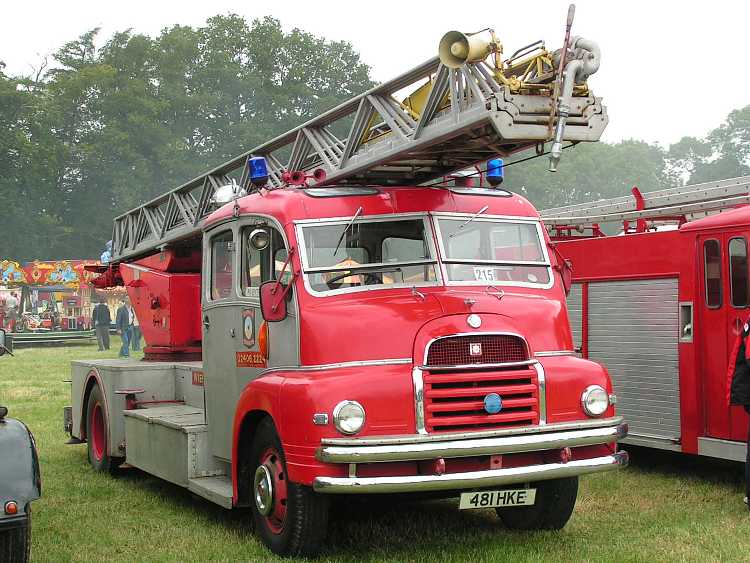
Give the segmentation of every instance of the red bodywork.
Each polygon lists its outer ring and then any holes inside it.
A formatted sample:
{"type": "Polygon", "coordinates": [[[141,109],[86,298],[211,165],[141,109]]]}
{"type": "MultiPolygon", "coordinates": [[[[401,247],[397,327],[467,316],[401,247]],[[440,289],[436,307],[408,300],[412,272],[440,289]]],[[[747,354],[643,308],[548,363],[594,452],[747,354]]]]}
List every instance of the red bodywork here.
{"type": "Polygon", "coordinates": [[[683,224],[678,229],[667,231],[650,231],[621,235],[563,240],[557,243],[559,252],[573,263],[573,281],[582,285],[582,355],[587,359],[589,338],[588,291],[590,284],[603,281],[648,280],[676,278],[678,282],[678,302],[693,304],[693,342],[679,341],[679,404],[681,420],[681,452],[700,453],[698,438],[706,437],[740,442],[747,439],[748,418],[741,406],[729,407],[727,400],[726,377],[728,362],[740,327],[750,313],[747,307],[734,307],[731,302],[730,265],[727,249],[729,240],[736,238],[750,239],[750,207],[742,207],[683,224]],[[703,246],[705,240],[716,240],[721,246],[721,306],[713,307],[707,306],[703,246]]]}
{"type": "MultiPolygon", "coordinates": [[[[293,288],[297,300],[301,366],[312,366],[400,358],[413,359],[409,364],[348,367],[310,371],[276,369],[249,383],[240,394],[234,415],[234,460],[240,459],[240,436],[246,421],[259,413],[271,415],[281,439],[291,480],[308,485],[319,476],[344,476],[346,465],[322,463],[314,456],[322,438],[342,437],[331,424],[319,427],[310,423],[315,413],[330,413],[342,397],[358,401],[368,412],[365,426],[358,436],[414,435],[416,425],[412,365],[423,365],[425,345],[436,337],[467,332],[467,316],[473,313],[482,316],[482,331],[520,334],[528,344],[529,359],[539,352],[560,352],[567,354],[540,358],[547,373],[547,423],[587,420],[581,404],[581,393],[588,385],[597,384],[612,392],[608,374],[600,365],[572,356],[572,340],[561,278],[554,268],[554,285],[548,289],[511,286],[503,288],[504,296],[480,286],[448,286],[420,287],[418,295],[402,287],[315,297],[306,290],[302,275],[297,276],[293,288]]],[[[297,247],[294,220],[353,217],[361,206],[361,216],[434,212],[474,214],[486,206],[486,215],[539,218],[536,209],[518,194],[505,197],[457,194],[445,189],[415,188],[382,188],[374,195],[321,198],[308,196],[300,189],[285,189],[250,195],[219,209],[205,220],[204,231],[242,215],[268,216],[280,223],[291,246],[297,247]]],[[[200,256],[188,253],[180,263],[175,255],[164,253],[129,264],[120,264],[119,271],[136,308],[149,349],[179,350],[197,345],[200,337],[200,256]]],[[[551,452],[447,460],[439,469],[447,473],[545,462],[544,456],[559,454],[551,452]]],[[[411,475],[434,471],[434,463],[400,462],[362,465],[359,475],[411,475]]],[[[539,424],[538,380],[533,370],[526,368],[517,376],[535,389],[514,405],[528,409],[516,422],[518,426],[539,424]]],[[[615,445],[573,448],[572,460],[612,454],[615,445]]],[[[302,272],[299,252],[293,252],[291,271],[302,272]]],[[[236,504],[238,463],[233,463],[236,504]]],[[[199,240],[187,241],[197,253],[199,240]]],[[[111,270],[107,279],[116,280],[118,272],[111,270]]],[[[472,423],[471,415],[454,423],[472,423]]],[[[615,415],[611,406],[602,417],[615,415]]],[[[558,266],[554,254],[550,253],[553,266],[558,266]]]]}

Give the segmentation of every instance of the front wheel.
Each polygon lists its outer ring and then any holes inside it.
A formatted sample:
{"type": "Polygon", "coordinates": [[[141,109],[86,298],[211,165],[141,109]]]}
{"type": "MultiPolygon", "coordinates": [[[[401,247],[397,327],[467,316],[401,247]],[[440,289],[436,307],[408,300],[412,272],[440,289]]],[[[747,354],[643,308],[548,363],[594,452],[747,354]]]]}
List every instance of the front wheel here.
{"type": "Polygon", "coordinates": [[[266,419],[259,426],[251,447],[252,467],[250,473],[253,479],[251,492],[253,517],[256,529],[263,543],[274,553],[284,556],[313,556],[319,552],[326,534],[328,517],[328,499],[315,493],[308,487],[289,481],[287,477],[285,460],[282,446],[271,419],[266,419]]]}
{"type": "Polygon", "coordinates": [[[96,384],[91,391],[88,401],[86,423],[86,435],[88,446],[88,455],[89,463],[95,471],[103,471],[114,473],[123,462],[123,458],[109,456],[108,431],[109,425],[106,405],[100,387],[96,384]]]}
{"type": "Polygon", "coordinates": [[[0,531],[0,561],[7,563],[26,563],[30,560],[31,538],[31,516],[30,507],[27,507],[27,514],[26,521],[18,527],[12,529],[0,531]]]}
{"type": "Polygon", "coordinates": [[[532,484],[537,490],[535,505],[511,508],[497,508],[496,512],[506,527],[516,530],[561,530],[570,519],[577,499],[578,483],[578,477],[567,478],[544,481],[532,484]]]}

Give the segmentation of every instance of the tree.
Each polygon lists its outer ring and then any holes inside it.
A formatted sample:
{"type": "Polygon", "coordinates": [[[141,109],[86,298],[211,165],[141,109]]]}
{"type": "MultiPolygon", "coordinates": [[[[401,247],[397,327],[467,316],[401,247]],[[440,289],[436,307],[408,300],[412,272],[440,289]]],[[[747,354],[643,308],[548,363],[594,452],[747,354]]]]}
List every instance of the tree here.
{"type": "Polygon", "coordinates": [[[0,73],[0,125],[7,134],[0,141],[0,192],[13,211],[4,223],[31,236],[14,237],[14,246],[4,245],[4,253],[17,259],[96,257],[111,234],[112,218],[289,129],[372,86],[368,68],[348,43],[331,42],[296,29],[285,34],[278,20],[267,18],[249,23],[237,15],[211,17],[203,27],[173,26],[154,39],[128,30],[113,34],[100,50],[96,50],[97,28],[62,46],[55,55],[56,67],[46,72],[40,81],[13,79],[0,73]]]}

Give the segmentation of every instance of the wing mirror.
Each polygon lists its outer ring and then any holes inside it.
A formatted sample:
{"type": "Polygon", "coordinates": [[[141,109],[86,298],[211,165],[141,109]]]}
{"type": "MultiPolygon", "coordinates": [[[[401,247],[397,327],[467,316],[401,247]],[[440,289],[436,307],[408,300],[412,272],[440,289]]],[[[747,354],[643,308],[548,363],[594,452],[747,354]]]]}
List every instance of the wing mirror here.
{"type": "Polygon", "coordinates": [[[263,319],[269,322],[276,322],[284,320],[288,314],[286,298],[291,286],[289,286],[274,280],[263,283],[260,287],[260,302],[263,319]]]}

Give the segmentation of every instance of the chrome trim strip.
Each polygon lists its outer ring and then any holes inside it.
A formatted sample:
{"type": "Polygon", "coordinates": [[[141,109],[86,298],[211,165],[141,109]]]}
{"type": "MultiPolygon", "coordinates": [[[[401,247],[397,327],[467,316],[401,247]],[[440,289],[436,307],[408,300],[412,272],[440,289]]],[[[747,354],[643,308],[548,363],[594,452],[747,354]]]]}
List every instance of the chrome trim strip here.
{"type": "Polygon", "coordinates": [[[419,435],[383,436],[348,438],[321,438],[321,445],[346,446],[373,446],[397,444],[412,444],[494,437],[531,435],[570,430],[575,430],[615,426],[623,423],[622,415],[609,418],[580,420],[572,422],[554,423],[543,426],[531,426],[474,432],[443,433],[434,435],[419,435]]]}
{"type": "Polygon", "coordinates": [[[316,458],[325,463],[369,463],[424,460],[428,459],[496,455],[530,452],[613,443],[622,439],[627,435],[628,425],[623,423],[616,426],[579,430],[572,430],[523,436],[514,436],[425,443],[372,446],[323,446],[316,451],[316,458]]]}
{"type": "Polygon", "coordinates": [[[534,368],[537,372],[539,404],[539,425],[541,426],[546,425],[547,414],[546,397],[546,378],[543,365],[538,361],[534,364],[534,368]]]}
{"type": "Polygon", "coordinates": [[[428,371],[468,370],[466,371],[493,368],[503,368],[526,367],[538,363],[537,360],[527,360],[520,362],[513,362],[490,364],[469,364],[457,365],[435,366],[420,366],[421,370],[428,371]]]}
{"type": "Polygon", "coordinates": [[[576,352],[572,350],[552,350],[550,351],[539,351],[535,353],[535,357],[546,357],[567,356],[577,356],[576,352]]]}
{"type": "Polygon", "coordinates": [[[332,494],[347,493],[401,493],[446,490],[457,490],[522,483],[575,476],[618,469],[628,465],[628,453],[623,451],[614,454],[590,459],[569,461],[568,463],[554,463],[492,470],[436,475],[426,475],[387,477],[357,478],[317,477],[312,484],[315,492],[332,494]]]}
{"type": "Polygon", "coordinates": [[[261,376],[278,371],[317,371],[335,369],[340,369],[354,367],[367,367],[385,365],[391,365],[412,364],[412,358],[396,358],[394,359],[370,360],[344,362],[338,363],[297,366],[277,366],[263,371],[260,375],[261,376]]]}
{"type": "Polygon", "coordinates": [[[414,367],[412,371],[412,378],[414,387],[415,405],[415,412],[416,432],[421,435],[426,435],[427,433],[425,425],[424,402],[424,387],[422,375],[422,370],[418,367],[414,367]]]}

